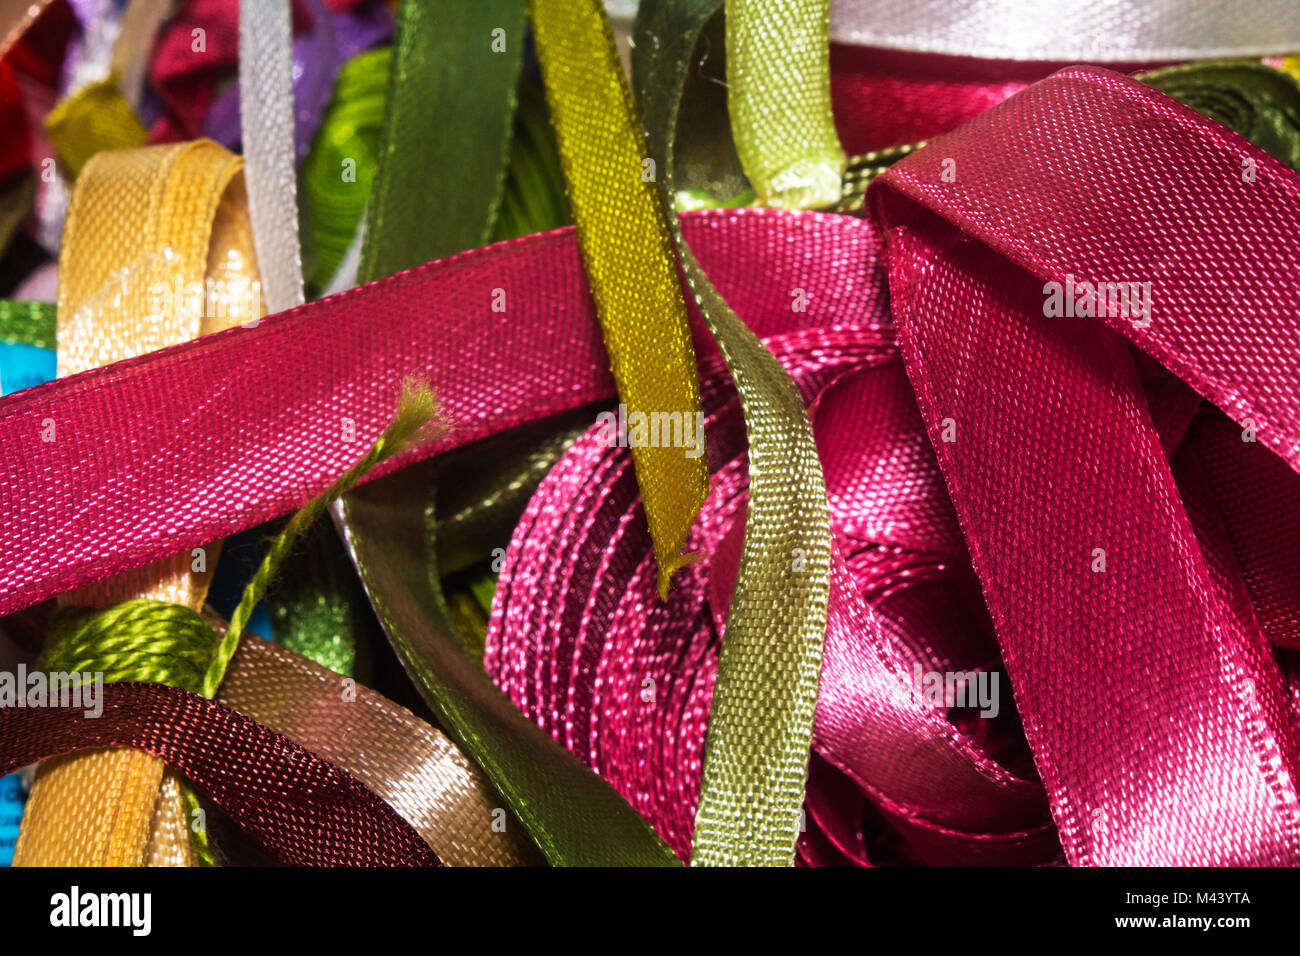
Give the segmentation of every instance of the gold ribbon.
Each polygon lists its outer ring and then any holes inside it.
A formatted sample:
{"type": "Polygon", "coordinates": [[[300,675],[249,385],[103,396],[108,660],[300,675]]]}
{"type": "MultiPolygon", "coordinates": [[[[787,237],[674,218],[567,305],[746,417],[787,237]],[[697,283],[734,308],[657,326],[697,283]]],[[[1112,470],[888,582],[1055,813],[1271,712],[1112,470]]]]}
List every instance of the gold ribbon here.
{"type": "MultiPolygon", "coordinates": [[[[618,392],[630,415],[645,414],[648,421],[702,421],[700,395],[688,319],[679,283],[672,234],[657,195],[655,160],[647,155],[642,128],[600,3],[595,0],[531,0],[529,11],[581,249],[618,392]]],[[[708,494],[706,457],[687,458],[687,448],[658,446],[631,448],[657,562],[660,594],[665,597],[672,573],[691,559],[681,554],[689,528],[708,494]]]]}
{"type": "MultiPolygon", "coordinates": [[[[66,223],[61,254],[58,313],[59,375],[67,375],[127,358],[261,317],[262,308],[240,158],[209,140],[176,145],[101,152],[91,158],[77,179],[66,223]]],[[[190,852],[180,786],[158,759],[139,750],[88,751],[44,763],[38,772],[22,822],[13,865],[66,865],[99,866],[190,863],[190,852]]],[[[201,609],[220,544],[208,547],[202,565],[188,552],[63,595],[62,603],[100,607],[143,596],[201,609]]]]}

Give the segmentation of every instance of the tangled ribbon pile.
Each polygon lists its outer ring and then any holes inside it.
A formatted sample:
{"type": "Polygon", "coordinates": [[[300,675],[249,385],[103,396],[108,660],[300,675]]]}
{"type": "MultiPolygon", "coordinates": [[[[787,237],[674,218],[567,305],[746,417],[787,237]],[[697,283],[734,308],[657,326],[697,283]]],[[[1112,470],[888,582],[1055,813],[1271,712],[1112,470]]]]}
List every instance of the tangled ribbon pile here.
{"type": "MultiPolygon", "coordinates": [[[[692,162],[710,129],[680,103],[716,0],[645,3],[634,56],[646,143],[598,4],[529,6],[548,106],[529,101],[526,124],[551,117],[576,225],[485,246],[503,195],[527,221],[501,170],[548,177],[549,141],[539,135],[535,167],[509,155],[518,61],[495,60],[473,100],[492,117],[474,132],[474,152],[500,165],[453,169],[444,192],[404,199],[424,175],[420,141],[443,167],[454,147],[416,119],[450,95],[431,73],[389,87],[383,133],[364,137],[377,187],[347,254],[335,229],[326,262],[371,282],[305,305],[292,169],[345,55],[344,27],[382,36],[386,18],[313,1],[305,114],[244,115],[250,216],[240,159],[213,143],[98,152],[79,170],[60,265],[61,378],[0,401],[0,614],[79,590],[99,605],[171,586],[195,622],[207,587],[187,555],[294,510],[344,475],[362,483],[332,514],[391,644],[442,730],[363,688],[359,717],[333,699],[331,672],[251,638],[229,647],[205,694],[133,682],[109,685],[99,723],[62,710],[0,709],[0,773],[65,753],[127,746],[167,762],[285,863],[612,863],[850,864],[1300,865],[1300,519],[1290,505],[1300,483],[1300,127],[1293,81],[1256,63],[1158,70],[1143,81],[1098,66],[1002,73],[950,111],[861,132],[870,148],[908,146],[898,163],[842,156],[828,106],[882,86],[872,77],[825,82],[826,47],[798,47],[784,68],[812,83],[796,149],[772,148],[789,126],[761,95],[782,79],[759,3],[728,3],[727,91],[737,156],[757,205],[860,207],[861,217],[761,207],[677,213],[673,203],[705,180],[724,193],[737,174],[692,162]],[[455,474],[429,466],[527,436],[547,449],[511,480],[521,513],[500,558],[479,660],[437,572],[447,518],[432,493],[456,495],[455,474]],[[177,326],[129,327],[151,276],[260,275],[276,313],[258,321],[260,300],[221,320],[178,309],[177,326]],[[400,382],[428,381],[447,428],[418,448],[356,460],[389,426],[400,382]],[[647,447],[608,425],[648,412],[677,424],[677,448],[647,447]],[[116,217],[141,216],[122,248],[104,242],[116,217]],[[422,233],[418,222],[445,200],[446,227],[422,233]],[[496,836],[506,814],[532,838],[496,836]],[[318,725],[288,700],[330,715],[318,725]]],[[[179,58],[155,140],[221,123],[225,102],[179,58]]],[[[240,66],[288,88],[288,5],[249,19],[240,66]]],[[[407,78],[441,41],[425,11],[403,4],[393,54],[364,62],[407,78]]],[[[523,2],[496,0],[447,26],[448,37],[480,35],[498,14],[523,20],[523,2]]],[[[235,62],[230,10],[194,2],[187,14],[218,25],[219,67],[235,62]]],[[[160,793],[161,763],[134,754],[142,807],[160,793]]],[[[826,5],[803,0],[780,12],[789,31],[826,5]]],[[[1135,44],[1123,62],[1178,58],[1176,49],[1135,44]]],[[[164,55],[183,40],[184,18],[163,32],[164,55]]],[[[1233,49],[1252,50],[1257,35],[1244,25],[1233,49]]],[[[109,751],[91,762],[125,773],[109,751]]]]}

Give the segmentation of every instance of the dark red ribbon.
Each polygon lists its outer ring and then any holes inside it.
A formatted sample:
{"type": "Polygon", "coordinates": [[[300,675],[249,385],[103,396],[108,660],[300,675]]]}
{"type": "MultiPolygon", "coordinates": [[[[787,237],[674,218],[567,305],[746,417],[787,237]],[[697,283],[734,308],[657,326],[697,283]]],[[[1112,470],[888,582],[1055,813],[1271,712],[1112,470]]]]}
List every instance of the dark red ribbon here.
{"type": "Polygon", "coordinates": [[[132,747],[152,754],[180,772],[223,811],[285,864],[313,866],[441,866],[436,854],[398,813],[350,774],[235,710],[193,693],[157,684],[116,683],[103,686],[103,713],[97,717],[85,717],[85,707],[0,707],[0,774],[69,752],[106,747],[132,747]]]}

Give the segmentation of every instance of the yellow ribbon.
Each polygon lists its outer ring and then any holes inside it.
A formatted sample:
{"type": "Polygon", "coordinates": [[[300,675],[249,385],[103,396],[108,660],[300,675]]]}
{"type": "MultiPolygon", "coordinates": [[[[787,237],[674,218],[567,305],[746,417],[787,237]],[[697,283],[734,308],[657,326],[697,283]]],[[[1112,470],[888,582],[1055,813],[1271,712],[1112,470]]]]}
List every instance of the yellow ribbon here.
{"type": "Polygon", "coordinates": [[[88,85],[59,103],[46,120],[46,132],[62,165],[70,177],[75,179],[92,155],[100,151],[142,146],[147,140],[148,132],[120,91],[114,79],[110,78],[88,85]]]}
{"type": "MultiPolygon", "coordinates": [[[[699,388],[687,313],[678,278],[672,235],[658,197],[654,161],[648,156],[641,125],[598,0],[530,0],[530,13],[566,182],[587,273],[619,394],[627,408],[628,420],[643,414],[649,423],[677,422],[684,437],[686,424],[702,422],[699,388]]],[[[664,426],[655,445],[631,448],[657,562],[660,595],[665,597],[672,573],[691,559],[681,554],[689,528],[707,495],[708,477],[705,455],[687,456],[690,449],[663,444],[664,426]]]]}
{"type": "MultiPolygon", "coordinates": [[[[259,318],[263,313],[240,158],[209,140],[176,145],[99,152],[90,159],[75,183],[61,249],[58,315],[59,375],[69,375],[259,318]]],[[[190,862],[187,821],[179,784],[156,758],[141,751],[119,749],[84,752],[44,763],[36,776],[15,849],[14,865],[132,866],[145,863],[185,865],[190,862]]],[[[63,595],[63,603],[100,607],[143,596],[201,609],[220,543],[200,555],[185,553],[63,595]]]]}

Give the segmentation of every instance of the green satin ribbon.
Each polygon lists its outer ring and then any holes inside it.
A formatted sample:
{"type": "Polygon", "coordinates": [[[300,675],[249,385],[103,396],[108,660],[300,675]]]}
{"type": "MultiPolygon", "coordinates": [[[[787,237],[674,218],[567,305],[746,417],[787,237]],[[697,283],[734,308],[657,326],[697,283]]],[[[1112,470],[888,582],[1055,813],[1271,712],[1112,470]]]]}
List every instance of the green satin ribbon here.
{"type": "MultiPolygon", "coordinates": [[[[692,865],[791,865],[798,832],[827,615],[830,541],[828,508],[820,462],[801,395],[781,366],[714,290],[681,235],[675,213],[671,223],[685,271],[702,312],[718,342],[740,392],[749,438],[750,480],[746,533],[711,706],[700,802],[696,817],[692,865]]],[[[634,34],[633,67],[653,154],[659,159],[663,203],[672,210],[677,119],[688,77],[703,70],[695,45],[721,0],[648,0],[639,7],[634,34]]],[[[764,71],[749,78],[778,79],[781,71],[764,71]]],[[[818,104],[810,100],[793,108],[817,110],[818,104]]],[[[801,57],[792,68],[805,69],[810,60],[801,57]]],[[[728,131],[715,125],[713,135],[723,139],[728,131]]],[[[801,89],[811,88],[796,76],[788,76],[801,89]]],[[[748,95],[763,96],[761,88],[751,87],[748,95]]],[[[750,141],[766,138],[751,131],[750,141]]]]}
{"type": "Polygon", "coordinates": [[[21,344],[52,350],[56,349],[57,306],[53,303],[17,300],[0,300],[0,340],[10,343],[21,344]]]}
{"type": "Polygon", "coordinates": [[[301,170],[300,181],[309,227],[311,268],[309,282],[314,291],[324,288],[339,266],[361,220],[374,182],[391,60],[391,49],[386,47],[363,52],[349,60],[339,71],[333,95],[301,170]]]}
{"type": "MultiPolygon", "coordinates": [[[[363,216],[375,177],[391,64],[391,49],[386,47],[364,52],[353,58],[341,69],[332,99],[302,167],[300,176],[309,226],[312,289],[322,289],[337,270],[363,216]]],[[[544,98],[534,84],[524,78],[518,89],[508,169],[491,238],[493,242],[557,228],[571,221],[556,147],[544,98]]]]}
{"type": "Polygon", "coordinates": [[[1142,74],[1137,78],[1235,131],[1293,168],[1300,169],[1300,82],[1292,75],[1253,61],[1230,60],[1202,62],[1166,68],[1142,74]]]}
{"type": "Polygon", "coordinates": [[[845,160],[832,117],[829,81],[829,0],[726,0],[726,67],[729,114],[736,150],[761,205],[789,209],[820,208],[838,203],[845,160]]]}
{"type": "Polygon", "coordinates": [[[365,282],[487,243],[491,235],[504,181],[524,35],[524,0],[477,0],[473,3],[404,1],[399,8],[377,175],[370,202],[358,279],[365,282]]]}
{"type": "MultiPolygon", "coordinates": [[[[494,687],[470,652],[473,642],[459,632],[442,592],[430,530],[436,523],[432,493],[439,473],[436,461],[412,467],[355,491],[339,503],[338,518],[353,560],[396,652],[443,727],[488,776],[550,862],[557,865],[674,865],[677,859],[648,824],[604,781],[526,718],[494,687]]],[[[362,281],[483,243],[492,232],[506,171],[506,154],[501,136],[509,134],[522,32],[523,0],[494,0],[472,4],[404,0],[398,16],[398,33],[380,162],[368,217],[362,281]],[[491,53],[492,29],[504,28],[507,53],[491,53]]],[[[544,214],[533,209],[520,219],[540,219],[544,214]]]]}
{"type": "Polygon", "coordinates": [[[529,720],[491,682],[465,646],[435,585],[427,535],[421,522],[411,520],[410,502],[426,500],[437,470],[435,461],[410,467],[356,490],[342,502],[342,525],[356,565],[398,656],[436,715],[440,725],[482,769],[552,865],[631,866],[676,865],[677,859],[651,828],[606,782],[529,720]]]}

